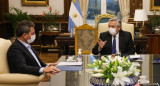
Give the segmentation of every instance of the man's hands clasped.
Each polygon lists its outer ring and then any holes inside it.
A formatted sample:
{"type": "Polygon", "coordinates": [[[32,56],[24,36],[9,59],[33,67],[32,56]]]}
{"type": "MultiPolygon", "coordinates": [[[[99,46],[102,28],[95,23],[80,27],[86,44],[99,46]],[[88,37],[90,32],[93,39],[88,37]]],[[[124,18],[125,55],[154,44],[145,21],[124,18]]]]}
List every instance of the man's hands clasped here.
{"type": "Polygon", "coordinates": [[[58,64],[56,63],[52,63],[54,64],[51,64],[48,66],[44,68],[43,72],[49,74],[50,75],[55,74],[61,72],[61,70],[54,66],[58,64]]]}

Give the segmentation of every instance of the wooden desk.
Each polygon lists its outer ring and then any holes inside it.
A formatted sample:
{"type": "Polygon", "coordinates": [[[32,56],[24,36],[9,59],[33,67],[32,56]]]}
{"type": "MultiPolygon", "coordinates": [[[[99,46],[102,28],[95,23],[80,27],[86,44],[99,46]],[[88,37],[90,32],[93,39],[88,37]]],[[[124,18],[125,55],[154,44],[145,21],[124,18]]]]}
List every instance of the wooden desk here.
{"type": "Polygon", "coordinates": [[[59,31],[39,31],[40,45],[40,51],[48,52],[59,53],[59,51],[56,40],[55,41],[56,36],[57,36],[62,33],[58,32],[59,31]]]}
{"type": "Polygon", "coordinates": [[[74,44],[75,46],[75,41],[74,37],[70,37],[70,34],[68,33],[52,32],[53,31],[40,31],[39,34],[40,39],[41,43],[40,45],[41,47],[41,51],[42,49],[48,52],[51,52],[48,50],[53,50],[53,52],[58,52],[60,58],[61,55],[73,55],[75,54],[74,49],[75,49],[74,44]]]}
{"type": "Polygon", "coordinates": [[[148,37],[144,36],[145,37],[141,37],[135,36],[134,39],[135,50],[137,54],[145,54],[146,52],[146,51],[148,44],[148,37]]]}
{"type": "Polygon", "coordinates": [[[147,54],[160,54],[160,34],[145,34],[148,38],[148,43],[147,54]]]}
{"type": "Polygon", "coordinates": [[[74,37],[70,37],[70,35],[64,35],[60,34],[60,35],[55,38],[55,39],[57,42],[59,49],[60,53],[60,57],[62,55],[74,55],[75,53],[75,46],[74,48],[75,44],[75,38],[74,37]]]}
{"type": "Polygon", "coordinates": [[[39,31],[39,36],[44,35],[50,36],[62,34],[60,32],[56,31],[39,31]]]}

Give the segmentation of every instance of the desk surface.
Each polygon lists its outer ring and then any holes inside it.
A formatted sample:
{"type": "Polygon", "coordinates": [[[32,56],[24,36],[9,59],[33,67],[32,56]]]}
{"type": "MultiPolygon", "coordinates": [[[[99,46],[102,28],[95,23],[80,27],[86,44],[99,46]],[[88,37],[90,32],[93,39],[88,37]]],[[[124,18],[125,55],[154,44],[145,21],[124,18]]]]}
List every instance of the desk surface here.
{"type": "MultiPolygon", "coordinates": [[[[86,65],[90,63],[90,59],[89,55],[84,55],[83,58],[83,69],[80,71],[63,71],[53,76],[52,75],[48,81],[46,81],[42,80],[39,84],[38,86],[93,86],[90,83],[91,74],[85,71],[90,68],[86,65]]],[[[158,78],[154,78],[152,77],[159,76],[160,76],[160,74],[155,72],[155,68],[153,65],[154,65],[152,61],[154,60],[152,59],[160,59],[160,55],[141,55],[143,59],[144,60],[140,60],[141,64],[141,70],[142,70],[141,74],[147,76],[147,80],[148,80],[152,83],[154,83],[158,81],[158,78]]],[[[57,61],[60,62],[65,61],[67,57],[68,56],[61,56],[61,58],[57,61]]],[[[156,66],[157,69],[159,67],[157,66],[156,66]]],[[[159,65],[160,67],[160,62],[159,65]]]]}

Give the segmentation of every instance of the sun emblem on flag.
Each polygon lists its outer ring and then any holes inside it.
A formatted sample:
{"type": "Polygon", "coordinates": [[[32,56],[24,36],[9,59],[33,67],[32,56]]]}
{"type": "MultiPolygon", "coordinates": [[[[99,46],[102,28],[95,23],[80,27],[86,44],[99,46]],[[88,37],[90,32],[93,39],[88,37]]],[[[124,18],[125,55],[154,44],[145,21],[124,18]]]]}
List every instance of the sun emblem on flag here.
{"type": "Polygon", "coordinates": [[[77,17],[77,13],[74,13],[73,16],[75,19],[77,17]]]}

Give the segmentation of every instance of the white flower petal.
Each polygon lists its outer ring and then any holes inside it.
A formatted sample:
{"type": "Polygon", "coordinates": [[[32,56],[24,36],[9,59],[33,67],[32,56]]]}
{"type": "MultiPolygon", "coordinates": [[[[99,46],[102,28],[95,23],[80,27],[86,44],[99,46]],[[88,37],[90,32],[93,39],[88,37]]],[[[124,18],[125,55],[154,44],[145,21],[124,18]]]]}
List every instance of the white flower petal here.
{"type": "Polygon", "coordinates": [[[120,79],[126,82],[130,83],[130,79],[127,77],[123,77],[120,79]]]}
{"type": "Polygon", "coordinates": [[[120,80],[118,80],[120,79],[115,77],[114,82],[113,80],[113,84],[116,85],[114,86],[119,85],[120,80]]]}
{"type": "Polygon", "coordinates": [[[117,77],[117,74],[116,73],[112,73],[113,76],[116,77],[117,77]]]}
{"type": "Polygon", "coordinates": [[[121,75],[122,71],[122,67],[118,67],[118,69],[117,74],[120,75],[121,75]]]}
{"type": "Polygon", "coordinates": [[[125,82],[122,80],[121,80],[118,82],[122,85],[120,86],[125,86],[125,82]]]}
{"type": "Polygon", "coordinates": [[[103,60],[107,60],[106,57],[102,56],[101,59],[103,60]]]}

